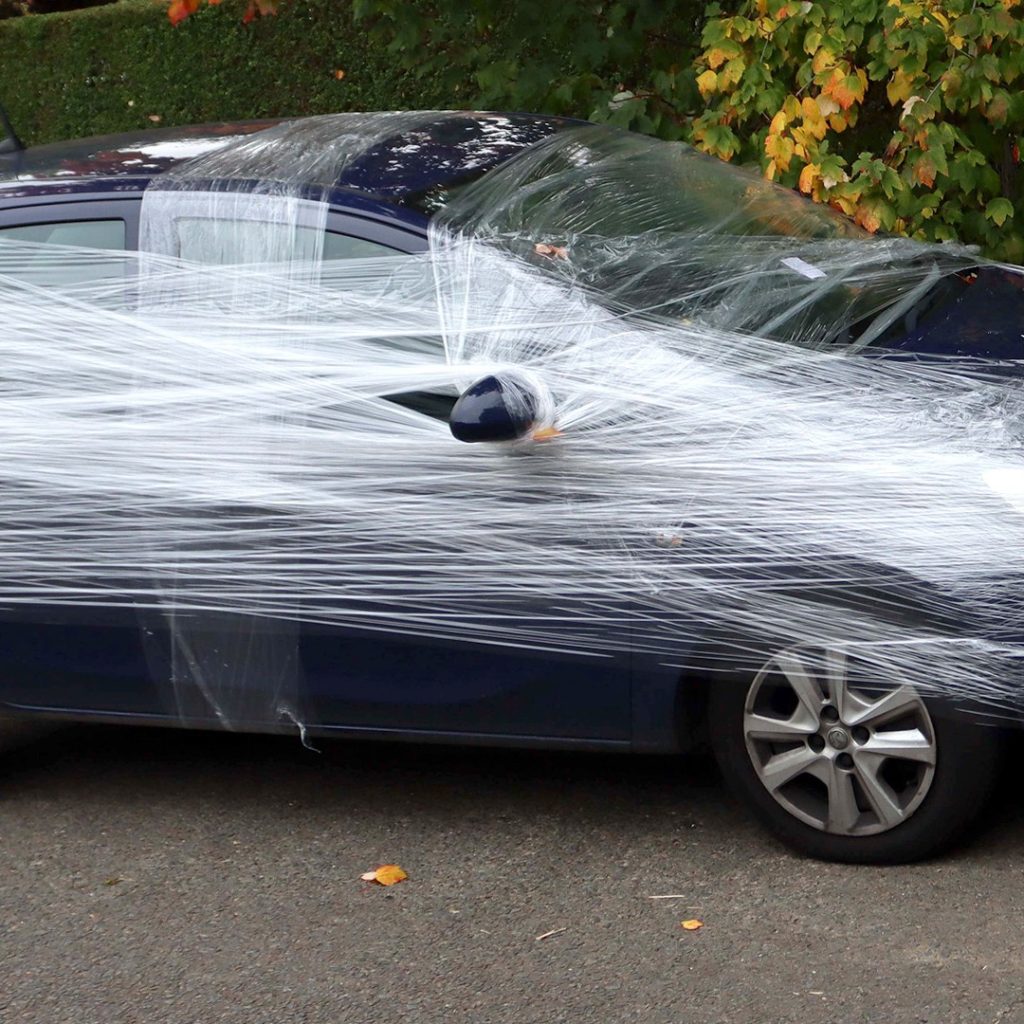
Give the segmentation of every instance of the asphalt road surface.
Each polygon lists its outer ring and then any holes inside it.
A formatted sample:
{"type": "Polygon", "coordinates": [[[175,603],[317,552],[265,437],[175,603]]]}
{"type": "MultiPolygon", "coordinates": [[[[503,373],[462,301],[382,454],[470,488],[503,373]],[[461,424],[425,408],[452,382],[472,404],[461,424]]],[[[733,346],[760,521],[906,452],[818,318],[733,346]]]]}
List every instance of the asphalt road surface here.
{"type": "Polygon", "coordinates": [[[990,823],[969,848],[933,864],[887,869],[853,868],[802,860],[779,848],[750,822],[702,761],[335,743],[314,755],[288,739],[90,727],[60,727],[37,734],[0,726],[0,1020],[5,1024],[321,1024],[428,1024],[453,1022],[535,1024],[866,1022],[1024,1022],[1024,809],[1010,767],[990,823]],[[360,873],[392,861],[406,869],[410,879],[388,889],[361,881],[360,873]],[[701,931],[683,931],[685,918],[702,919],[701,931]]]}

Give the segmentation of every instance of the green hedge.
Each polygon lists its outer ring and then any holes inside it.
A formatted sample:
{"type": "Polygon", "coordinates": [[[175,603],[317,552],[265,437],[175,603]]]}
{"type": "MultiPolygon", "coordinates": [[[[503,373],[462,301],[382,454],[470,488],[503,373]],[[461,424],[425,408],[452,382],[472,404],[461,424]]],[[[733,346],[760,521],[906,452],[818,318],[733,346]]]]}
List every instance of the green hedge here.
{"type": "MultiPolygon", "coordinates": [[[[486,107],[591,116],[627,123],[608,106],[613,95],[652,72],[659,81],[680,78],[679,92],[688,101],[698,96],[689,67],[697,47],[706,0],[567,0],[552,18],[546,0],[476,0],[469,4],[431,0],[280,0],[280,15],[242,24],[243,0],[206,5],[176,28],[168,23],[166,0],[121,0],[104,7],[0,21],[0,95],[25,142],[38,143],[150,126],[155,115],[163,125],[360,110],[486,107]]],[[[652,102],[640,114],[635,101],[628,110],[628,127],[673,138],[682,131],[679,109],[652,102]]]]}
{"type": "Polygon", "coordinates": [[[109,6],[53,15],[33,15],[0,22],[0,95],[18,131],[29,144],[153,126],[150,116],[159,116],[163,125],[250,118],[315,114],[342,110],[453,107],[471,105],[471,89],[441,83],[438,78],[409,75],[401,60],[367,37],[363,27],[354,23],[348,0],[294,0],[277,16],[242,25],[237,4],[205,7],[176,29],[167,22],[166,4],[155,0],[123,0],[109,6]]]}

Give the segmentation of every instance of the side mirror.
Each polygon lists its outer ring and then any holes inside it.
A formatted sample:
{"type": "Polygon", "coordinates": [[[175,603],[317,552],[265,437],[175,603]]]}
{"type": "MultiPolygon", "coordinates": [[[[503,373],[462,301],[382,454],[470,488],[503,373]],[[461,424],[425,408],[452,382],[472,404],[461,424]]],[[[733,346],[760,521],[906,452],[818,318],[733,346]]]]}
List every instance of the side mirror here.
{"type": "Polygon", "coordinates": [[[456,439],[466,442],[498,442],[515,440],[528,434],[534,426],[538,418],[540,403],[538,397],[528,385],[513,378],[489,376],[476,382],[463,393],[452,408],[449,419],[450,431],[456,439]]]}

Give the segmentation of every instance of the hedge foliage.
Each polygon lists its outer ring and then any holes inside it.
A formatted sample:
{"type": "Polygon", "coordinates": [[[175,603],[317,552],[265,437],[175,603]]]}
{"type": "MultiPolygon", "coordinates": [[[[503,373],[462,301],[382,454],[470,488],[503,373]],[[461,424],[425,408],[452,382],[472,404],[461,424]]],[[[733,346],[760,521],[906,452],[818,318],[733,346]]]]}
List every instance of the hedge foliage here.
{"type": "Polygon", "coordinates": [[[707,8],[705,0],[632,0],[625,2],[566,0],[555,7],[547,0],[437,0],[412,7],[404,0],[351,0],[361,27],[396,59],[427,80],[439,82],[449,89],[468,77],[477,101],[483,108],[539,111],[588,117],[666,138],[681,138],[700,101],[693,68],[707,8]]]}
{"type": "Polygon", "coordinates": [[[932,240],[959,238],[1006,258],[1024,262],[1024,206],[1019,171],[1024,119],[1024,0],[630,0],[564,0],[556,7],[544,0],[280,0],[280,14],[243,25],[247,0],[204,5],[174,29],[168,23],[168,0],[122,0],[105,8],[0,21],[0,94],[27,141],[42,141],[143,126],[157,116],[164,124],[361,109],[472,107],[568,113],[692,143],[725,159],[759,163],[766,174],[845,211],[870,230],[890,230],[932,240]]]}
{"type": "Polygon", "coordinates": [[[566,0],[553,18],[551,6],[534,1],[408,0],[377,4],[351,0],[281,0],[279,15],[243,24],[246,0],[203,6],[174,29],[167,21],[168,0],[122,0],[109,6],[63,14],[24,17],[0,23],[0,96],[26,140],[33,143],[141,127],[155,114],[166,124],[238,118],[309,114],[349,109],[474,107],[586,114],[605,111],[624,81],[643,81],[650,66],[662,87],[678,70],[680,93],[673,105],[653,100],[647,113],[635,101],[618,121],[661,135],[678,134],[679,119],[699,98],[690,64],[697,53],[703,0],[650,0],[608,5],[566,0]]]}
{"type": "Polygon", "coordinates": [[[152,126],[154,116],[164,125],[235,119],[323,113],[349,109],[386,109],[448,106],[450,95],[429,76],[411,75],[354,25],[350,4],[341,0],[294,0],[283,15],[241,24],[241,8],[235,1],[204,9],[175,29],[168,23],[166,2],[155,0],[123,0],[108,6],[52,15],[32,15],[0,22],[0,96],[25,142],[35,143],[152,126]]]}

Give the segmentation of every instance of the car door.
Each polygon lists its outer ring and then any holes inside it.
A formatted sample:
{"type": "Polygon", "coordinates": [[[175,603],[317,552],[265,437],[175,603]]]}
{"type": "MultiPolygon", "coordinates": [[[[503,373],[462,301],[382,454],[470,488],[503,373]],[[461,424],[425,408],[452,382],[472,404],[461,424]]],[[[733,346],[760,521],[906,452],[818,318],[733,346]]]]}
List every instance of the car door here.
{"type": "MultiPolygon", "coordinates": [[[[140,640],[140,621],[133,609],[122,607],[82,607],[52,603],[43,598],[30,603],[23,600],[17,579],[24,576],[17,540],[19,528],[33,526],[12,519],[12,482],[5,482],[8,512],[0,540],[0,702],[22,707],[132,714],[153,713],[159,710],[158,696],[140,640]]],[[[16,264],[4,263],[0,271],[41,288],[62,284],[95,282],[125,273],[125,263],[115,257],[118,252],[134,247],[137,230],[138,199],[129,195],[96,197],[69,193],[56,196],[30,197],[0,209],[0,240],[86,247],[111,252],[111,260],[91,259],[55,267],[43,251],[31,257],[19,250],[16,264]]],[[[58,594],[58,581],[37,579],[40,592],[58,594]]],[[[67,561],[72,564],[78,552],[67,550],[67,561]]]]}
{"type": "MultiPolygon", "coordinates": [[[[344,625],[302,624],[301,668],[312,719],[326,726],[349,730],[423,732],[546,740],[626,742],[630,735],[630,660],[628,652],[596,654],[581,642],[573,653],[571,623],[561,650],[535,650],[526,641],[518,646],[473,641],[471,627],[456,638],[362,628],[351,622],[344,625]]],[[[426,249],[425,237],[401,227],[369,222],[352,213],[335,210],[327,222],[324,259],[386,255],[389,251],[420,252],[426,249]]],[[[436,389],[389,394],[386,398],[418,415],[446,423],[456,392],[436,389]]],[[[519,618],[524,636],[551,633],[542,609],[511,600],[508,613],[519,618]]],[[[388,619],[400,621],[404,611],[401,585],[397,585],[388,619]]],[[[452,613],[452,608],[438,607],[439,614],[452,613]]]]}
{"type": "MultiPolygon", "coordinates": [[[[450,734],[622,743],[630,736],[629,653],[597,655],[555,651],[474,642],[467,637],[433,637],[342,622],[301,622],[290,624],[233,615],[177,616],[118,607],[49,607],[41,605],[8,609],[0,623],[1,700],[20,706],[132,715],[173,715],[194,723],[216,719],[235,727],[269,727],[283,716],[317,728],[375,733],[450,734]]],[[[125,198],[53,203],[0,212],[0,237],[113,249],[133,247],[137,231],[138,201],[125,198]]],[[[332,261],[423,251],[427,246],[424,231],[357,211],[333,209],[327,219],[323,258],[332,261]]],[[[434,390],[381,396],[421,416],[444,421],[455,396],[434,390]]],[[[402,622],[401,584],[395,585],[388,622],[402,622]]],[[[519,607],[512,610],[526,623],[542,610],[519,607]]]]}

